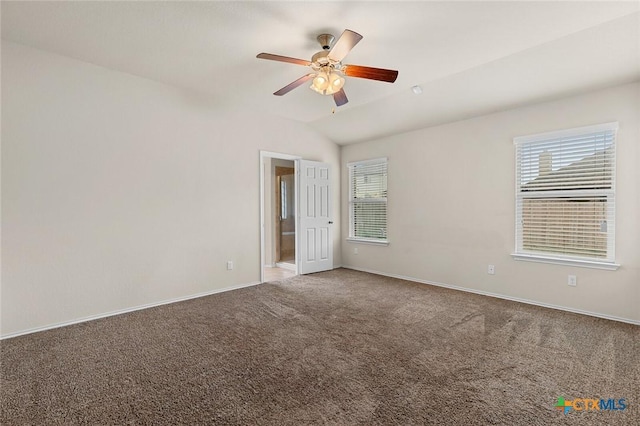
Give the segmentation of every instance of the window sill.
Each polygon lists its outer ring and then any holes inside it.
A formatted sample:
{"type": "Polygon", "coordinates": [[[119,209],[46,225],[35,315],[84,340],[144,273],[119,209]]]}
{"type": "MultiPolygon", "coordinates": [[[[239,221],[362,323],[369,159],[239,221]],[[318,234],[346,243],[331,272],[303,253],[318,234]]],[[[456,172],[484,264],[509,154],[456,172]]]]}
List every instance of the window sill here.
{"type": "Polygon", "coordinates": [[[620,266],[620,264],[608,262],[600,261],[585,260],[562,258],[540,255],[526,254],[518,253],[520,254],[512,253],[513,260],[555,264],[571,266],[591,268],[607,270],[617,270],[620,266]]]}
{"type": "Polygon", "coordinates": [[[358,243],[374,245],[388,246],[390,241],[386,240],[380,240],[370,239],[358,238],[350,237],[346,239],[346,241],[352,243],[358,243]]]}

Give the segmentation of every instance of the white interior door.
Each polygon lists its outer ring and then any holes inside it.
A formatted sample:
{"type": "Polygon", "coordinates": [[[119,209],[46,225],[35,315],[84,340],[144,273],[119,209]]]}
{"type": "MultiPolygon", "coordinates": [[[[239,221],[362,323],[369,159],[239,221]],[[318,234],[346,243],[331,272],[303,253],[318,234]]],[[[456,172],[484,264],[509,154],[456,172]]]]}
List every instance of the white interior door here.
{"type": "Polygon", "coordinates": [[[329,164],[304,160],[299,160],[299,219],[299,274],[305,274],[329,270],[333,269],[333,242],[331,210],[331,176],[329,164]]]}

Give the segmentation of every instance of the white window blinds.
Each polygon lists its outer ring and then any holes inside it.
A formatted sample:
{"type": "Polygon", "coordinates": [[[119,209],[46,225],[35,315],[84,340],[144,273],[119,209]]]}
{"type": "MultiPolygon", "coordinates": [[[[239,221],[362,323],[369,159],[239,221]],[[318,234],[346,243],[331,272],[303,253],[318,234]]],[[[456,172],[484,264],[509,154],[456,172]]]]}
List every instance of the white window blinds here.
{"type": "Polygon", "coordinates": [[[592,261],[614,262],[615,209],[615,142],[617,122],[513,139],[516,146],[516,254],[535,254],[592,261]]]}
{"type": "Polygon", "coordinates": [[[376,242],[386,242],[387,238],[387,158],[348,163],[349,175],[349,191],[350,225],[349,239],[358,240],[376,242]]]}

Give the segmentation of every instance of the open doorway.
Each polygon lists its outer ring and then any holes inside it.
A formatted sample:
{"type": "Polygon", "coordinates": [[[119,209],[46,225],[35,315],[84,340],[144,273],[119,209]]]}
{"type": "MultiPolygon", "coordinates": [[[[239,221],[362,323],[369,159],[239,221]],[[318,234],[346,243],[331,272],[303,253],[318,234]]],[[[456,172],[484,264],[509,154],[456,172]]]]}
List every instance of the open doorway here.
{"type": "Polygon", "coordinates": [[[296,228],[297,200],[298,188],[296,188],[296,157],[273,153],[262,153],[261,158],[262,182],[262,248],[261,281],[265,282],[279,280],[297,275],[296,254],[296,228]]]}
{"type": "MultiPolygon", "coordinates": [[[[295,213],[294,209],[295,203],[295,167],[286,167],[275,165],[274,206],[274,214],[272,219],[275,230],[274,237],[274,259],[277,267],[283,268],[295,271],[295,252],[296,232],[295,213]]],[[[287,160],[280,160],[278,161],[283,163],[287,160]]]]}

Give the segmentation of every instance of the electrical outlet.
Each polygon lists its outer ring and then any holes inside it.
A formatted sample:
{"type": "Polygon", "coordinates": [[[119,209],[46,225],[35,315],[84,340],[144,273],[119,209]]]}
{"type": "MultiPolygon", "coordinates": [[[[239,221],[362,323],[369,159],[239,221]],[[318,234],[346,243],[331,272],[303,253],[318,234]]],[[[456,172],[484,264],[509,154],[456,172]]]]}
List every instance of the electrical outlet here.
{"type": "Polygon", "coordinates": [[[233,270],[234,267],[233,262],[234,261],[227,261],[227,270],[233,270]]]}
{"type": "Polygon", "coordinates": [[[568,278],[568,285],[571,286],[576,286],[577,284],[577,279],[576,275],[569,275],[568,278]]]}
{"type": "Polygon", "coordinates": [[[495,266],[493,265],[488,265],[488,269],[487,270],[488,274],[493,275],[495,274],[495,266]]]}
{"type": "Polygon", "coordinates": [[[358,253],[358,247],[354,247],[353,251],[354,255],[357,255],[358,253]]]}

